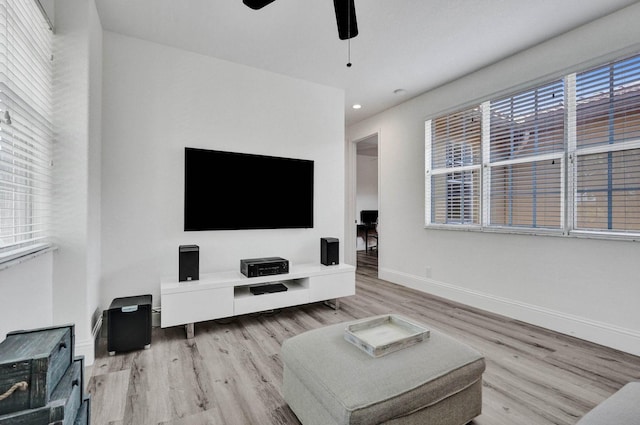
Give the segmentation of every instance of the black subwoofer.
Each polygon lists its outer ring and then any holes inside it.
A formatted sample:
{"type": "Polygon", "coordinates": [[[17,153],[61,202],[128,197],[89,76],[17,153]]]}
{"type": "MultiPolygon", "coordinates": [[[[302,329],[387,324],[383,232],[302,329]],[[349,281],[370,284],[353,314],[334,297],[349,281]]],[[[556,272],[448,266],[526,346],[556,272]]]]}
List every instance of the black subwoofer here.
{"type": "Polygon", "coordinates": [[[328,238],[321,238],[321,263],[324,265],[335,265],[339,264],[339,240],[336,238],[326,237],[328,238]]]}
{"type": "Polygon", "coordinates": [[[199,247],[196,245],[181,245],[179,248],[179,281],[184,281],[199,280],[199,247]]]}
{"type": "Polygon", "coordinates": [[[119,298],[115,298],[112,302],[107,313],[107,350],[111,356],[117,352],[128,351],[136,349],[149,348],[151,343],[151,319],[152,295],[135,296],[119,298]]]}

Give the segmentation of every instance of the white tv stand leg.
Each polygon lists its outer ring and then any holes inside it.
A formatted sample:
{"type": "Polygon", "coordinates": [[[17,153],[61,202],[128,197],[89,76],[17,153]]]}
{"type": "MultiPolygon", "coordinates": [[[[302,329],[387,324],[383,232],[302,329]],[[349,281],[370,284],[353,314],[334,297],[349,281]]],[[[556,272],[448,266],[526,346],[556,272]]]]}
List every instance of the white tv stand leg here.
{"type": "Polygon", "coordinates": [[[183,326],[185,326],[186,337],[187,339],[191,339],[194,338],[194,333],[195,335],[194,328],[194,323],[189,323],[183,326]]]}
{"type": "Polygon", "coordinates": [[[324,301],[324,304],[334,309],[335,310],[339,310],[340,308],[340,301],[338,298],[334,298],[336,299],[328,300],[324,301]]]}

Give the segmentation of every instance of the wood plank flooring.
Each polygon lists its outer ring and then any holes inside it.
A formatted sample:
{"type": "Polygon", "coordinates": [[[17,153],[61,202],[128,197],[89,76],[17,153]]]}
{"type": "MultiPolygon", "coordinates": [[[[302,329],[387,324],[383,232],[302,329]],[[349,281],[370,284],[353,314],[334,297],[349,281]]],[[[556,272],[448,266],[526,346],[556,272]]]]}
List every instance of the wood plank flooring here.
{"type": "Polygon", "coordinates": [[[280,390],[282,382],[281,344],[285,339],[310,329],[373,315],[393,312],[408,316],[459,339],[481,351],[486,357],[487,369],[483,377],[483,414],[473,421],[473,425],[572,425],[585,413],[629,381],[640,379],[640,358],[435,297],[377,279],[377,256],[375,252],[359,253],[356,296],[341,299],[341,310],[335,311],[320,303],[284,309],[270,314],[258,314],[195,324],[195,339],[187,340],[182,327],[153,330],[151,349],[107,356],[105,338],[100,338],[88,385],[92,398],[92,425],[239,425],[300,424],[283,399],[280,390]]]}

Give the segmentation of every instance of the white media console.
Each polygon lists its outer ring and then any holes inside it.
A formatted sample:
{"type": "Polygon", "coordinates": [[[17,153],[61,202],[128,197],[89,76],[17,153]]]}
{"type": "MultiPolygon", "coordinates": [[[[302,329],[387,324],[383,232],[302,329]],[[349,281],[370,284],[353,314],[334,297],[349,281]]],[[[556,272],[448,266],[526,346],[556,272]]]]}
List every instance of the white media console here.
{"type": "Polygon", "coordinates": [[[331,266],[312,264],[290,265],[289,273],[283,274],[248,278],[238,271],[232,271],[199,275],[201,280],[180,282],[175,278],[164,278],[161,282],[161,328],[181,325],[185,325],[187,337],[194,337],[194,323],[315,302],[331,300],[355,294],[355,266],[343,264],[331,266]],[[248,290],[252,286],[277,282],[282,283],[288,287],[288,291],[254,295],[248,290]]]}

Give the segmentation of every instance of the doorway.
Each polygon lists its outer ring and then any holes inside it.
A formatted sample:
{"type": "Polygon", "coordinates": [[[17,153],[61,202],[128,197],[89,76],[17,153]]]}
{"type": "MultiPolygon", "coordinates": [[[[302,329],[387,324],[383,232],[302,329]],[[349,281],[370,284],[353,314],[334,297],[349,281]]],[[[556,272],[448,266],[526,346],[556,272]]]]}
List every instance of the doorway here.
{"type": "Polygon", "coordinates": [[[349,143],[349,162],[351,168],[347,174],[349,177],[347,207],[347,232],[351,243],[347,247],[351,254],[352,264],[356,265],[359,273],[363,273],[377,277],[380,244],[379,240],[379,146],[378,133],[376,133],[349,143]]]}

